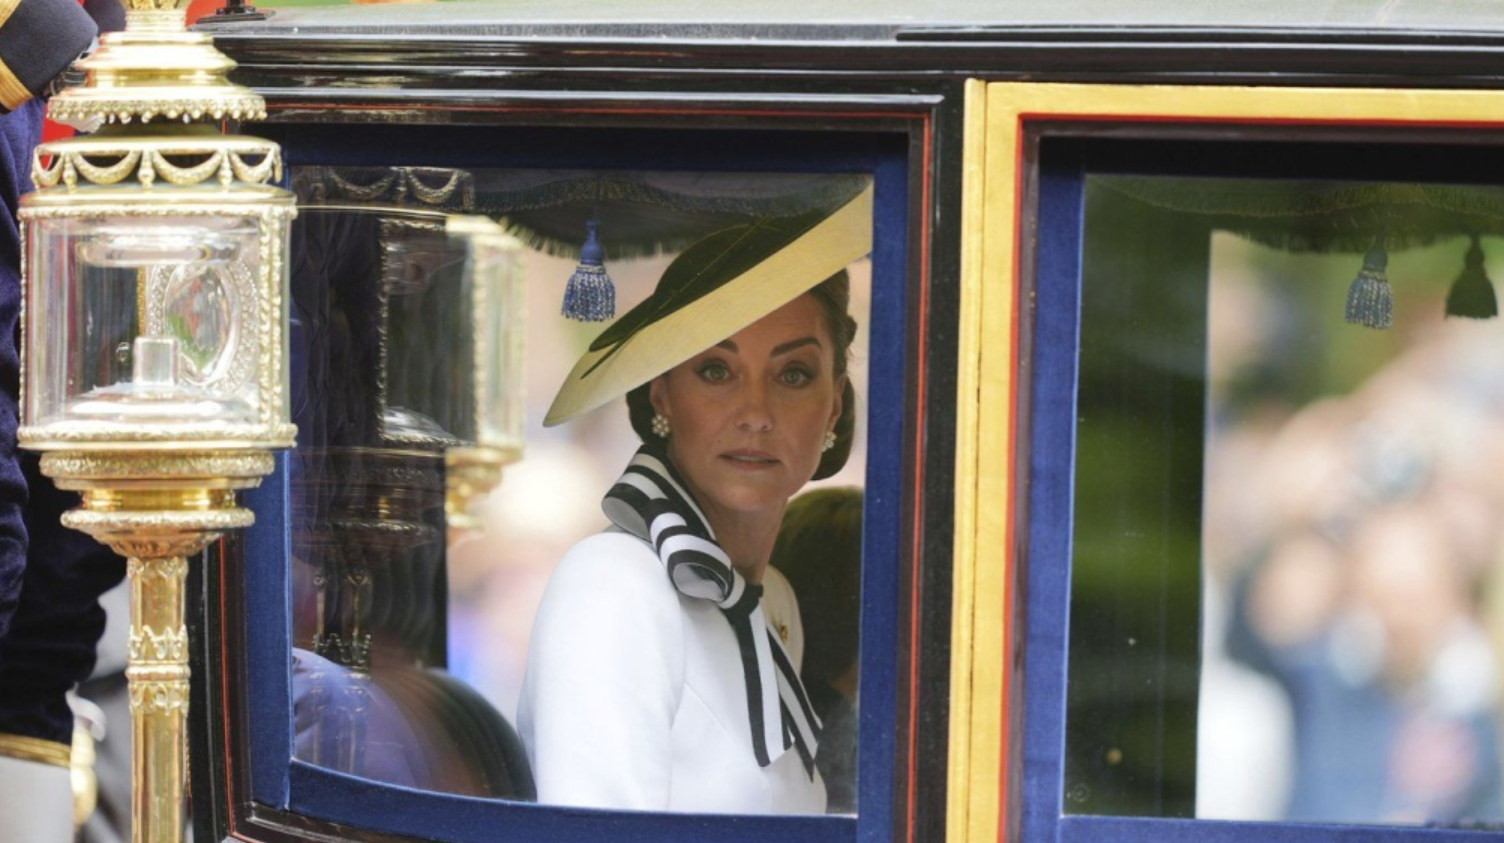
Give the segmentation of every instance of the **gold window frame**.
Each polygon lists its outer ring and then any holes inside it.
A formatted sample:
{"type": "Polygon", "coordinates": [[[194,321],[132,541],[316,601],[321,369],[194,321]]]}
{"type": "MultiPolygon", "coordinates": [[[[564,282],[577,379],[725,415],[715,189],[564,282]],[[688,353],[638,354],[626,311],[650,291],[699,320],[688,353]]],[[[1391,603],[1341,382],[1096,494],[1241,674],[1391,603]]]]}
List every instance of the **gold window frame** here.
{"type": "Polygon", "coordinates": [[[1027,139],[1054,123],[1205,125],[1208,129],[1244,126],[1493,130],[1504,128],[1504,91],[1243,87],[986,82],[973,79],[966,84],[963,170],[951,686],[947,838],[954,843],[986,843],[1017,839],[1022,769],[1021,738],[1009,729],[1022,720],[1021,699],[1010,657],[1020,646],[1013,589],[1021,559],[1014,522],[1018,501],[1014,491],[1029,479],[1014,461],[1018,450],[1020,336],[1022,269],[1032,263],[1022,238],[1035,162],[1025,159],[1027,139]]]}

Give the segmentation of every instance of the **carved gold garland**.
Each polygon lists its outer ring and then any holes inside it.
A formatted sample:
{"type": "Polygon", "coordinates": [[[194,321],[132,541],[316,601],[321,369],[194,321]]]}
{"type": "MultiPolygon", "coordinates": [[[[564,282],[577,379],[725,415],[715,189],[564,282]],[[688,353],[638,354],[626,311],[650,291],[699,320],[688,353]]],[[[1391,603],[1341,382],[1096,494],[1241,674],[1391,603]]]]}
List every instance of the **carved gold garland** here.
{"type": "MultiPolygon", "coordinates": [[[[385,196],[400,206],[410,194],[421,203],[439,207],[449,207],[458,192],[458,209],[468,211],[473,209],[475,200],[474,176],[471,172],[455,169],[405,166],[393,168],[388,174],[369,185],[361,185],[346,179],[336,168],[327,168],[326,176],[338,191],[338,198],[347,198],[362,202],[373,202],[385,196]],[[431,186],[423,181],[421,177],[431,175],[446,179],[442,185],[431,186]]],[[[323,185],[318,185],[319,192],[323,193],[323,185]]]]}
{"type": "Polygon", "coordinates": [[[156,138],[67,140],[38,146],[33,155],[31,179],[38,188],[54,187],[61,182],[71,191],[77,188],[81,177],[85,183],[104,186],[118,184],[133,174],[143,187],[150,188],[158,177],[174,186],[197,185],[216,177],[221,187],[229,187],[237,180],[248,184],[263,185],[281,179],[282,165],[279,146],[259,139],[217,136],[203,139],[156,138]],[[171,158],[200,157],[204,159],[188,166],[174,163],[171,158]]]}

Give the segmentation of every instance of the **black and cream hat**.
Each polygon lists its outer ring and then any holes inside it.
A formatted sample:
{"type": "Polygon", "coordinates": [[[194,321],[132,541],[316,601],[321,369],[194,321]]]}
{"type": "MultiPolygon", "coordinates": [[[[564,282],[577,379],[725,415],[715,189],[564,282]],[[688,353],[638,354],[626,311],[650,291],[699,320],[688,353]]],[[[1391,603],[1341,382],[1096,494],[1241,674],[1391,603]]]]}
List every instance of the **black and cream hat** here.
{"type": "Polygon", "coordinates": [[[607,403],[729,337],[806,292],[871,251],[873,190],[870,185],[834,211],[814,211],[789,217],[769,217],[717,231],[692,244],[668,266],[653,293],[603,332],[570,372],[546,416],[544,426],[556,425],[607,403]]]}

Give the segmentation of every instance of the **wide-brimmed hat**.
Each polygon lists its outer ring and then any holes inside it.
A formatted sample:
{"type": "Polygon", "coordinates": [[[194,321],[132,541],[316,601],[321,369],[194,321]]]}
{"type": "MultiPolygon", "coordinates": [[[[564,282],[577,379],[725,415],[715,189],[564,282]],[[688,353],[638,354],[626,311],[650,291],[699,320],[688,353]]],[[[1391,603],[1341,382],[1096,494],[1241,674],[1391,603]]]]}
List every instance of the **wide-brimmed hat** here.
{"type": "Polygon", "coordinates": [[[718,231],[689,246],[666,269],[653,293],[600,334],[569,374],[545,417],[544,426],[556,425],[608,402],[731,336],[804,293],[871,251],[873,191],[871,185],[833,211],[814,211],[793,216],[764,218],[718,231]]]}

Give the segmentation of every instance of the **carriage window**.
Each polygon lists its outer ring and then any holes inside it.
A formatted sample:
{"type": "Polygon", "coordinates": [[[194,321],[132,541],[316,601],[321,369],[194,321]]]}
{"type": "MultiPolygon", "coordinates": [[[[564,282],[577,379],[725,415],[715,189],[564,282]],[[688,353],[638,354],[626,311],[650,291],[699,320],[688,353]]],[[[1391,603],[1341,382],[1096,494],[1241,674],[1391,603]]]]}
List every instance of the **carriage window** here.
{"type": "Polygon", "coordinates": [[[1504,411],[1504,332],[1491,279],[1504,276],[1504,190],[1433,184],[1267,181],[1097,175],[1085,179],[1064,802],[1066,813],[1482,827],[1504,824],[1499,688],[1504,609],[1499,599],[1504,411]]]}
{"type": "MultiPolygon", "coordinates": [[[[532,631],[550,577],[572,546],[611,527],[601,502],[641,444],[621,395],[558,426],[543,427],[546,412],[574,364],[611,323],[605,299],[614,294],[617,317],[647,299],[676,257],[705,237],[762,220],[828,220],[864,193],[868,176],[446,169],[305,166],[292,171],[301,206],[293,243],[293,370],[298,446],[291,459],[295,757],[328,769],[407,787],[481,797],[532,801],[549,773],[529,757],[525,682],[532,631]],[[444,232],[450,213],[494,218],[525,245],[525,367],[503,391],[523,390],[523,440],[488,481],[454,457],[484,434],[476,351],[485,331],[466,281],[468,253],[444,232]],[[590,321],[562,319],[561,306],[590,321]]],[[[801,530],[780,535],[763,586],[764,631],[793,665],[778,670],[767,712],[801,703],[789,684],[803,684],[804,705],[824,722],[816,745],[784,744],[797,725],[780,724],[765,748],[775,759],[760,766],[751,734],[706,734],[752,717],[743,666],[693,660],[717,652],[710,646],[673,652],[708,684],[676,695],[658,746],[642,745],[647,766],[694,743],[746,752],[722,762],[749,786],[728,794],[685,778],[673,792],[709,794],[681,809],[755,812],[734,799],[762,786],[763,766],[784,765],[773,791],[797,779],[820,796],[773,802],[783,812],[855,812],[857,645],[870,269],[863,250],[844,263],[856,329],[847,367],[854,431],[836,430],[852,457],[830,476],[792,492],[801,530]]],[[[633,663],[600,666],[630,687],[582,682],[571,698],[599,701],[598,714],[624,708],[668,652],[637,652],[633,663]]],[[[782,451],[728,444],[736,471],[770,477],[782,451]]],[[[778,373],[777,388],[815,386],[841,393],[836,377],[812,366],[778,373]]],[[[578,638],[551,644],[548,651],[592,660],[604,644],[575,626],[578,638]]],[[[703,594],[685,594],[686,615],[737,646],[733,633],[702,617],[703,594]]],[[[794,461],[822,460],[823,416],[812,444],[794,461]]],[[[650,727],[638,724],[608,732],[641,743],[650,727]]],[[[826,349],[778,351],[803,366],[826,349]]],[[[616,748],[597,744],[567,750],[606,759],[616,748]]],[[[594,804],[599,807],[680,808],[680,804],[594,804]]],[[[628,793],[642,782],[622,781],[607,785],[628,793]]],[[[597,722],[576,723],[580,735],[592,735],[597,722]]],[[[799,258],[813,266],[828,255],[799,258]]]]}

